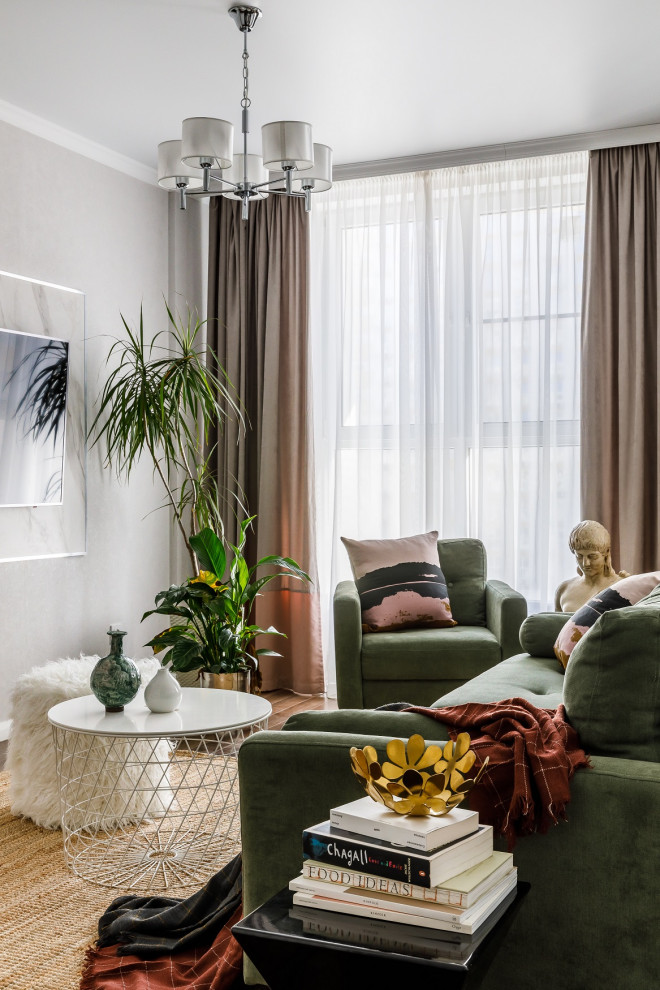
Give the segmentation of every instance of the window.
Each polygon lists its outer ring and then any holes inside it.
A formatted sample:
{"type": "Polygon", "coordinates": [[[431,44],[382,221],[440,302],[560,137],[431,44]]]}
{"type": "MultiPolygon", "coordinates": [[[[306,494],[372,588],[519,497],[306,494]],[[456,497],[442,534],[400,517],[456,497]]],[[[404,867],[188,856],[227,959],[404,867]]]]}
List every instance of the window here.
{"type": "Polygon", "coordinates": [[[489,576],[506,580],[526,596],[531,611],[551,607],[555,587],[573,568],[566,538],[579,513],[579,338],[587,154],[573,154],[336,183],[315,209],[312,225],[312,319],[320,566],[327,601],[337,580],[351,575],[339,537],[367,538],[390,537],[437,529],[442,536],[478,536],[487,548],[489,576]]]}

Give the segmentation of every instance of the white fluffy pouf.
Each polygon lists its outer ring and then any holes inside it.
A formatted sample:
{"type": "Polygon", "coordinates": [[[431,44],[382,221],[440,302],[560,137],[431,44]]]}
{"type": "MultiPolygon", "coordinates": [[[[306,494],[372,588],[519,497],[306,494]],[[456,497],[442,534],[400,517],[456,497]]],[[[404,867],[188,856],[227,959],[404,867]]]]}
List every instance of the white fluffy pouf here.
{"type": "MultiPolygon", "coordinates": [[[[56,769],[55,750],[51,726],[47,717],[49,709],[62,701],[91,694],[90,676],[99,656],[82,656],[77,659],[64,659],[50,662],[32,669],[18,678],[12,693],[10,714],[12,721],[6,765],[10,773],[11,810],[14,815],[30,818],[38,825],[48,828],[59,828],[61,824],[60,793],[56,769]]],[[[161,741],[154,752],[150,743],[138,743],[134,752],[139,757],[139,745],[145,745],[145,765],[141,768],[142,782],[153,785],[135,792],[128,809],[120,793],[116,795],[117,807],[113,807],[112,800],[116,790],[117,778],[106,758],[108,746],[105,738],[94,739],[93,764],[87,763],[87,786],[98,795],[110,795],[110,804],[104,797],[103,818],[111,820],[113,813],[121,816],[117,821],[126,821],[127,816],[139,818],[143,815],[163,815],[172,799],[167,773],[168,747],[166,741],[161,741]]],[[[135,660],[145,687],[160,667],[159,659],[153,657],[135,660]]],[[[67,820],[69,827],[76,827],[77,822],[67,820]]]]}

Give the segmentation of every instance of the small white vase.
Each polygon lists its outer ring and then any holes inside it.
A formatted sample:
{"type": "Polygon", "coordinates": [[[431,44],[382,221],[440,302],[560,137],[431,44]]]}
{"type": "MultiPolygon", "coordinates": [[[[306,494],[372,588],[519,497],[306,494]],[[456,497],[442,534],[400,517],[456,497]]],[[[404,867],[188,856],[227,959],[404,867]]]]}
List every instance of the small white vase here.
{"type": "Polygon", "coordinates": [[[160,668],[144,690],[144,699],[147,706],[153,713],[166,713],[174,711],[179,708],[182,698],[181,688],[177,680],[170,672],[169,665],[160,668]]]}

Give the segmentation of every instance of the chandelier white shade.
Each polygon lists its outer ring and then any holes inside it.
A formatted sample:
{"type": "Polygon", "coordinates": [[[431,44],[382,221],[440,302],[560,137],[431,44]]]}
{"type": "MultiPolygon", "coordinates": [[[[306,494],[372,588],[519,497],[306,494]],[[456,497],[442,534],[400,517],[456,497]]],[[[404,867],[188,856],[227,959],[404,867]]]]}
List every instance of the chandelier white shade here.
{"type": "Polygon", "coordinates": [[[208,161],[213,168],[226,169],[232,165],[234,126],[229,122],[224,120],[206,117],[184,119],[182,126],[182,161],[195,169],[204,168],[203,163],[208,161]]]}
{"type": "Polygon", "coordinates": [[[262,125],[262,156],[247,153],[247,137],[249,129],[248,60],[247,37],[261,15],[260,8],[246,5],[235,5],[229,8],[229,13],[243,34],[242,153],[234,154],[233,147],[234,128],[230,121],[209,117],[189,117],[182,122],[182,140],[162,142],[158,148],[158,183],[165,188],[179,191],[181,208],[186,209],[186,196],[221,196],[242,201],[242,218],[247,220],[250,199],[263,199],[270,193],[304,198],[306,211],[311,210],[311,194],[325,191],[332,186],[332,150],[329,146],[313,142],[311,124],[301,121],[281,120],[262,125]]]}
{"type": "MultiPolygon", "coordinates": [[[[325,145],[315,143],[313,146],[314,150],[314,165],[310,168],[305,170],[298,175],[294,172],[291,181],[292,189],[297,192],[320,192],[329,190],[332,185],[332,149],[325,145]]],[[[271,191],[284,190],[286,185],[286,173],[281,170],[270,170],[271,191]]]]}
{"type": "Polygon", "coordinates": [[[276,121],[262,126],[262,147],[264,166],[268,169],[277,169],[285,167],[285,163],[298,170],[305,170],[312,167],[314,163],[314,157],[311,125],[305,122],[293,121],[276,121]]]}
{"type": "MultiPolygon", "coordinates": [[[[247,154],[247,171],[245,168],[244,156],[240,154],[234,155],[232,164],[222,177],[226,182],[233,183],[237,187],[247,172],[247,180],[254,186],[260,186],[269,182],[269,176],[260,156],[252,154],[247,154]]],[[[242,196],[236,187],[222,193],[225,198],[239,200],[242,196]]],[[[265,199],[269,193],[266,189],[262,188],[253,192],[253,198],[265,199]]]]}
{"type": "Polygon", "coordinates": [[[311,169],[305,170],[304,174],[293,178],[293,189],[303,189],[310,188],[315,192],[321,192],[329,190],[332,185],[332,150],[328,145],[314,143],[314,163],[311,169]]]}
{"type": "Polygon", "coordinates": [[[200,172],[195,170],[182,162],[182,142],[178,140],[164,141],[158,147],[158,183],[165,188],[173,190],[183,185],[193,188],[201,187],[203,183],[200,172]]]}

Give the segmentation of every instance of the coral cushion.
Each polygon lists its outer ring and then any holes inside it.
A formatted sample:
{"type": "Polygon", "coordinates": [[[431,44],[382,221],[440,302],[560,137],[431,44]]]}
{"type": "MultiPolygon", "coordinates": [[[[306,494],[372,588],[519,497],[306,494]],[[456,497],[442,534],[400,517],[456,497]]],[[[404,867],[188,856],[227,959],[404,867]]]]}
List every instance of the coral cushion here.
{"type": "Polygon", "coordinates": [[[361,604],[363,630],[369,632],[386,631],[418,626],[431,627],[448,627],[456,625],[451,612],[446,580],[440,566],[437,543],[438,531],[400,539],[357,541],[341,537],[348,553],[361,604]]]}
{"type": "Polygon", "coordinates": [[[576,611],[561,629],[554,646],[554,653],[565,668],[576,645],[590,630],[602,614],[611,610],[634,605],[651,592],[660,582],[660,571],[653,571],[629,576],[620,580],[592,597],[586,604],[576,611]]]}

